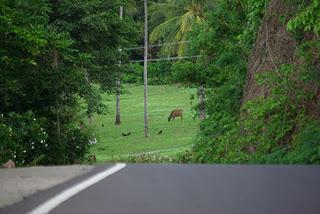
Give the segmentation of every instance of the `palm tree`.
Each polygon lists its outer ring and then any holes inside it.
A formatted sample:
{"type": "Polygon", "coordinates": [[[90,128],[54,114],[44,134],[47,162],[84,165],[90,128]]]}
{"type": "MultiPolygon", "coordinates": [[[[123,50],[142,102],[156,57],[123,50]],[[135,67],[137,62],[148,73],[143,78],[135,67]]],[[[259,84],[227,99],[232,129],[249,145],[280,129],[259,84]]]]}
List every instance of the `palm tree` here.
{"type": "MultiPolygon", "coordinates": [[[[215,0],[166,0],[166,1],[158,3],[153,4],[150,9],[151,17],[150,22],[153,29],[150,35],[150,40],[153,44],[158,41],[161,41],[165,43],[178,43],[177,45],[169,46],[164,46],[162,49],[162,54],[170,55],[171,54],[182,56],[186,53],[186,43],[182,42],[187,40],[188,33],[193,29],[195,25],[202,24],[207,22],[205,15],[206,10],[211,9],[214,5],[215,0]]],[[[199,101],[199,117],[201,120],[205,119],[205,89],[203,85],[199,85],[198,91],[199,101]]]]}
{"type": "Polygon", "coordinates": [[[160,41],[167,43],[180,43],[174,46],[165,46],[162,48],[162,52],[168,55],[171,54],[181,56],[185,53],[186,43],[181,43],[183,41],[187,41],[187,33],[190,32],[195,25],[204,23],[206,22],[205,11],[213,6],[213,0],[166,0],[166,1],[157,3],[153,3],[150,7],[150,17],[151,29],[153,29],[150,35],[150,42],[153,43],[160,41]]]}

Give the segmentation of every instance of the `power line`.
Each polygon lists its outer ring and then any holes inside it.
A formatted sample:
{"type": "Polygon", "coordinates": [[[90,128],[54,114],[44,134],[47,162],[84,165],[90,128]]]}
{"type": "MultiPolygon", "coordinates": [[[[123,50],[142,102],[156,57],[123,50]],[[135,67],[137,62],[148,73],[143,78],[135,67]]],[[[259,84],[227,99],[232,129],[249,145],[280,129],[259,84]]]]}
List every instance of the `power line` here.
{"type": "MultiPolygon", "coordinates": [[[[170,43],[161,44],[153,45],[149,45],[148,48],[158,47],[171,46],[182,44],[192,43],[190,42],[192,41],[184,41],[180,42],[170,43]]],[[[123,50],[131,50],[144,49],[144,46],[139,46],[138,47],[126,48],[121,49],[123,50]]]]}
{"type": "MultiPolygon", "coordinates": [[[[184,59],[199,58],[203,56],[201,55],[193,55],[195,56],[191,56],[175,57],[170,57],[162,58],[150,59],[146,60],[149,62],[162,61],[166,61],[177,60],[184,59]]],[[[130,60],[129,62],[131,63],[144,62],[144,60],[130,60]]]]}

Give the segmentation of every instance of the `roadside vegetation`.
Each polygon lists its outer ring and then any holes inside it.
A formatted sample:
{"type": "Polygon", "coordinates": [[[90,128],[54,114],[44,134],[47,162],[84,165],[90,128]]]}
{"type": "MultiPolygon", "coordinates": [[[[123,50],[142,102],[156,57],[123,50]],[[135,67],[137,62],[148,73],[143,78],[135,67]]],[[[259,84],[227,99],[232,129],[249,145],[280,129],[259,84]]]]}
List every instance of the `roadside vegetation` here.
{"type": "MultiPolygon", "coordinates": [[[[41,164],[66,164],[79,163],[83,160],[88,149],[91,134],[81,130],[79,123],[82,118],[78,113],[80,109],[80,105],[84,100],[86,107],[86,112],[88,119],[95,113],[102,113],[106,107],[101,104],[101,93],[113,93],[115,86],[115,79],[121,72],[121,68],[117,67],[119,46],[127,46],[133,43],[138,36],[136,25],[131,16],[126,16],[125,20],[120,22],[118,12],[121,2],[100,0],[90,1],[54,1],[42,0],[38,1],[10,0],[0,0],[0,132],[0,162],[4,162],[10,159],[14,160],[17,166],[41,164]],[[99,84],[99,91],[95,86],[99,84]]],[[[121,60],[126,61],[125,56],[121,60]]]]}
{"type": "Polygon", "coordinates": [[[120,160],[139,162],[220,163],[290,164],[320,164],[320,4],[318,0],[174,0],[149,0],[149,33],[151,45],[167,43],[162,47],[158,46],[149,50],[149,58],[188,57],[180,60],[154,62],[149,64],[150,99],[150,139],[144,139],[142,134],[143,124],[142,65],[138,62],[129,64],[130,60],[141,60],[144,54],[141,49],[119,51],[119,47],[135,47],[143,45],[143,0],[78,0],[53,1],[49,0],[26,1],[20,0],[0,0],[0,163],[12,159],[19,166],[42,164],[67,164],[80,163],[88,159],[101,161],[120,160]],[[121,98],[122,122],[120,126],[114,126],[114,95],[116,91],[116,79],[121,79],[123,86],[121,98]],[[174,107],[186,110],[185,120],[168,123],[166,119],[174,107]],[[119,20],[119,6],[125,7],[124,20],[119,20]]]}

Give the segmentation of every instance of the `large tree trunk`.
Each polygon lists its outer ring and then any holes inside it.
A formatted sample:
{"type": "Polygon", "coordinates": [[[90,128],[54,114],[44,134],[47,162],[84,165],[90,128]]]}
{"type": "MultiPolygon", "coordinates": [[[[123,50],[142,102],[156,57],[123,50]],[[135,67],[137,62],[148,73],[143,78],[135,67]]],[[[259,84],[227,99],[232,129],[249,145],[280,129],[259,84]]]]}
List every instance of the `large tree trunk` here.
{"type": "Polygon", "coordinates": [[[285,0],[271,0],[267,11],[263,19],[263,22],[261,27],[253,50],[249,60],[249,64],[246,82],[243,99],[243,103],[259,96],[268,96],[269,91],[267,87],[258,85],[255,79],[259,73],[270,71],[278,72],[278,68],[281,64],[288,63],[294,63],[294,52],[297,46],[296,41],[292,38],[290,34],[286,29],[286,21],[281,20],[282,18],[289,19],[296,11],[295,5],[285,0]]]}
{"type": "MultiPolygon", "coordinates": [[[[297,3],[290,2],[286,0],[271,0],[267,11],[263,19],[263,22],[261,27],[253,50],[249,60],[249,65],[242,103],[260,96],[266,97],[269,93],[267,86],[259,86],[256,81],[257,74],[269,71],[274,72],[279,72],[279,66],[282,64],[293,64],[297,65],[305,63],[302,59],[297,56],[295,52],[298,45],[297,41],[289,33],[286,28],[287,21],[295,15],[298,10],[297,3]]],[[[306,108],[306,114],[315,118],[320,118],[320,86],[315,82],[310,82],[306,84],[301,81],[296,83],[306,92],[311,92],[315,96],[310,100],[303,100],[300,104],[306,108]]],[[[314,47],[311,51],[313,60],[312,64],[320,69],[320,62],[318,55],[319,50],[314,47]]],[[[304,33],[304,41],[310,41],[319,39],[311,32],[304,33]]]]}

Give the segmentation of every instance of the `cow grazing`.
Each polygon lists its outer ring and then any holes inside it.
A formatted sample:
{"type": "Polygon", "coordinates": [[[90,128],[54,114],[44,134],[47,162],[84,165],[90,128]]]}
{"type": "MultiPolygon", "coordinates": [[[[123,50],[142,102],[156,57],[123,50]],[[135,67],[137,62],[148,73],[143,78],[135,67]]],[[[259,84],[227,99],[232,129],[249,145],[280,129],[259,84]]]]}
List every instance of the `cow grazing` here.
{"type": "Polygon", "coordinates": [[[172,110],[169,117],[168,118],[168,122],[172,121],[170,120],[172,119],[173,120],[177,117],[181,117],[181,121],[183,118],[183,110],[179,109],[175,109],[177,110],[172,110]]]}

